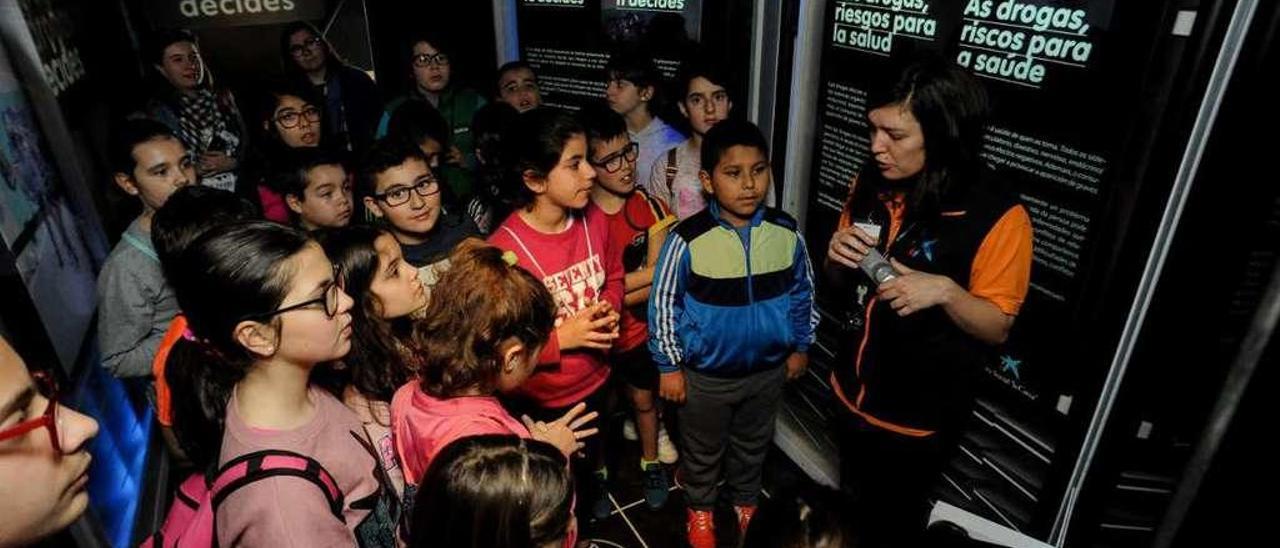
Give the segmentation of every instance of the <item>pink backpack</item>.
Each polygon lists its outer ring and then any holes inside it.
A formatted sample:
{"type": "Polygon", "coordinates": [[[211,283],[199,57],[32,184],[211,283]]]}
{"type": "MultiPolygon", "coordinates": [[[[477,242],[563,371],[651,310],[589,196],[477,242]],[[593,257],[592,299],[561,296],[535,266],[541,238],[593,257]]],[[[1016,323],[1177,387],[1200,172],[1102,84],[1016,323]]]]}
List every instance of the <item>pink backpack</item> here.
{"type": "Polygon", "coordinates": [[[279,476],[294,476],[310,480],[324,493],[334,516],[343,519],[344,496],[331,475],[314,459],[297,453],[281,450],[267,450],[246,454],[229,461],[211,476],[198,472],[191,475],[180,485],[160,530],[141,544],[139,548],[209,548],[217,545],[214,518],[218,505],[238,489],[259,480],[279,476]]]}

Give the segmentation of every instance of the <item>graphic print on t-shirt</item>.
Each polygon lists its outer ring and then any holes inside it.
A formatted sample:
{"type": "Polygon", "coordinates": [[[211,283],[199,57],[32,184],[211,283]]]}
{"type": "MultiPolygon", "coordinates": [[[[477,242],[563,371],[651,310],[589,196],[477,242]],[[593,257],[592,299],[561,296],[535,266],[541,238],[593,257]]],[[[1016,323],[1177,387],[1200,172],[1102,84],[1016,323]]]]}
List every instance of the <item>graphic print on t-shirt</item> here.
{"type": "Polygon", "coordinates": [[[371,473],[379,485],[377,490],[363,498],[349,503],[351,510],[368,510],[364,518],[353,530],[359,548],[396,548],[397,524],[401,522],[401,501],[397,500],[391,482],[377,457],[377,450],[368,439],[354,431],[350,433],[357,443],[375,459],[374,468],[371,473]]]}
{"type": "Polygon", "coordinates": [[[560,315],[557,319],[557,325],[566,317],[581,311],[597,301],[601,297],[600,292],[605,282],[605,274],[599,254],[592,254],[587,258],[561,271],[544,277],[543,282],[553,296],[560,310],[560,315]]]}

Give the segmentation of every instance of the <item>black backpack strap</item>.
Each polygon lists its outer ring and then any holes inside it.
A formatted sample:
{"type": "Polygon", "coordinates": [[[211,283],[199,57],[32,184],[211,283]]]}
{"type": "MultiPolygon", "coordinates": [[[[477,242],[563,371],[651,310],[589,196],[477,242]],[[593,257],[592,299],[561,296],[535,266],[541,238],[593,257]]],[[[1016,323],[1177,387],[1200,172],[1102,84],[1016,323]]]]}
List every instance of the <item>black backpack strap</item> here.
{"type": "Polygon", "coordinates": [[[658,198],[652,196],[640,189],[639,190],[646,200],[651,210],[656,221],[661,221],[668,216],[658,198]]]}
{"type": "Polygon", "coordinates": [[[212,485],[216,486],[224,474],[230,473],[232,469],[242,464],[247,466],[244,475],[219,488],[211,488],[211,500],[214,510],[229,496],[239,489],[260,480],[280,476],[292,476],[308,480],[319,488],[324,495],[329,505],[331,513],[340,520],[345,521],[343,510],[345,503],[344,496],[333,477],[319,462],[308,456],[285,450],[263,450],[242,455],[229,461],[220,468],[212,485]],[[288,467],[264,467],[265,459],[272,456],[287,457],[305,461],[305,467],[300,469],[288,467]]]}

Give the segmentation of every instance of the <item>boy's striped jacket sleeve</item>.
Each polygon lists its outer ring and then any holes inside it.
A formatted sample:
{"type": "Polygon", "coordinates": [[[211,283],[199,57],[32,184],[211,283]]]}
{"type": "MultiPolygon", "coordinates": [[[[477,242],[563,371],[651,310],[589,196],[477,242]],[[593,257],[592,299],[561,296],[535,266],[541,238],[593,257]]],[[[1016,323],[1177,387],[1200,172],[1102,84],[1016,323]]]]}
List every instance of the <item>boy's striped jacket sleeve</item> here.
{"type": "Polygon", "coordinates": [[[689,267],[688,245],[679,235],[672,233],[665,241],[656,266],[648,309],[650,339],[648,344],[655,363],[661,372],[673,372],[679,369],[684,360],[684,352],[677,328],[682,314],[686,279],[689,267]]]}

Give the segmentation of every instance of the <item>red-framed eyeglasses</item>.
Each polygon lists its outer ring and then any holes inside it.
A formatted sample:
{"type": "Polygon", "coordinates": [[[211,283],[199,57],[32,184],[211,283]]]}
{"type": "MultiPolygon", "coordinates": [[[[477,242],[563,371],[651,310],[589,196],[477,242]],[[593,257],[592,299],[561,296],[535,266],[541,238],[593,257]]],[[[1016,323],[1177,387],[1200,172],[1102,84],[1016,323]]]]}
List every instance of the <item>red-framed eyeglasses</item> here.
{"type": "Polygon", "coordinates": [[[52,375],[45,371],[32,372],[32,377],[38,390],[47,400],[47,407],[40,417],[21,422],[13,426],[0,431],[0,442],[21,436],[31,431],[42,427],[47,429],[51,444],[56,454],[62,454],[60,439],[58,431],[58,415],[59,401],[56,381],[52,375]]]}

